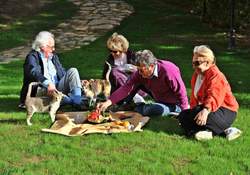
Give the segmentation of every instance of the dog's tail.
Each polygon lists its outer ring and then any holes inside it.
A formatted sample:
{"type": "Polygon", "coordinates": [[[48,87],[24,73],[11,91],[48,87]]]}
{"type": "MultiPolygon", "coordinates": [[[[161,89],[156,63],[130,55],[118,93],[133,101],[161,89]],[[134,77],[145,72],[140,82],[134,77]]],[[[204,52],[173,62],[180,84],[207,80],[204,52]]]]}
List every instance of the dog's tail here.
{"type": "Polygon", "coordinates": [[[33,86],[37,86],[42,83],[38,82],[31,82],[28,87],[28,90],[26,96],[26,100],[30,98],[31,96],[32,88],[33,86]]]}
{"type": "Polygon", "coordinates": [[[111,72],[112,66],[111,68],[110,62],[109,64],[106,60],[106,64],[107,64],[109,68],[106,74],[106,79],[109,83],[109,77],[111,72]]]}

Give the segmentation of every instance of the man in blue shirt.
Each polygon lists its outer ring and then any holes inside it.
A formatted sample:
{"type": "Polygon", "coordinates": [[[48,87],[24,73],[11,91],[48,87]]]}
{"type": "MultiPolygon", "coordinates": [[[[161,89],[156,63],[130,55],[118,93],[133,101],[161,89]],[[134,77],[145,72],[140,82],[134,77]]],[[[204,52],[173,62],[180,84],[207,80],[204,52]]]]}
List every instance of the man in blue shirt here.
{"type": "Polygon", "coordinates": [[[58,57],[55,52],[55,44],[54,35],[49,32],[45,31],[41,31],[36,37],[32,45],[32,49],[26,57],[25,62],[23,66],[24,71],[23,84],[20,94],[20,101],[19,108],[25,108],[25,105],[24,105],[29,84],[32,82],[41,82],[42,84],[47,90],[48,95],[52,94],[56,90],[62,91],[65,95],[69,96],[64,97],[62,103],[66,104],[79,105],[80,107],[81,99],[81,88],[82,88],[79,74],[77,68],[71,68],[67,71],[63,68],[60,62],[58,57]]]}

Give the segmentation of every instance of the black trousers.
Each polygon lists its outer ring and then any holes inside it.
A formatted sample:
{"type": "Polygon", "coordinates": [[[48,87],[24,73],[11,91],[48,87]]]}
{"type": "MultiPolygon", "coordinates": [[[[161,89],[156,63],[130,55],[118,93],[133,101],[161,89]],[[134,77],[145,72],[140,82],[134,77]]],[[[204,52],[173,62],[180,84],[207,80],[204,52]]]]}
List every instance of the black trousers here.
{"type": "Polygon", "coordinates": [[[182,111],[178,117],[179,121],[187,136],[191,136],[195,133],[199,131],[208,129],[212,131],[214,135],[219,135],[223,134],[225,129],[229,128],[232,124],[236,117],[237,113],[226,108],[222,107],[220,107],[217,111],[213,112],[211,112],[208,116],[206,125],[202,126],[197,125],[195,120],[194,119],[197,114],[205,107],[201,106],[196,106],[195,108],[182,111]]]}

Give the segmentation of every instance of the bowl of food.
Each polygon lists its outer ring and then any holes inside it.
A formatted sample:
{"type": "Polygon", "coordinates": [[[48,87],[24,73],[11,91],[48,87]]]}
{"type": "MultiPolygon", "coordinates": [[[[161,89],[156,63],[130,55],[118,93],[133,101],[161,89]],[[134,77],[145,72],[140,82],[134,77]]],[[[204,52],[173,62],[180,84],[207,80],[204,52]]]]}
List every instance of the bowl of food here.
{"type": "Polygon", "coordinates": [[[111,119],[111,115],[108,113],[104,113],[106,112],[101,113],[100,110],[96,109],[97,110],[94,110],[90,112],[89,113],[87,116],[87,120],[92,123],[101,123],[107,121],[111,119]]]}

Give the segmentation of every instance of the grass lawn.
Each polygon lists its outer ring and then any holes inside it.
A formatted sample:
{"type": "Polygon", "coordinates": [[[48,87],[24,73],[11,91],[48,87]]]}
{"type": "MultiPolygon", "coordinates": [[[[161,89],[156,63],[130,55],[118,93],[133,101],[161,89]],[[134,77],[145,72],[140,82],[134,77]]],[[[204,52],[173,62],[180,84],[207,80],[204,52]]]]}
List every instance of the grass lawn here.
{"type": "MultiPolygon", "coordinates": [[[[142,174],[165,174],[194,174],[198,175],[203,174],[229,175],[250,174],[250,128],[250,83],[249,79],[250,71],[248,67],[250,63],[249,54],[250,50],[239,46],[234,53],[227,50],[227,40],[223,34],[224,30],[212,28],[200,22],[199,17],[192,15],[188,13],[188,0],[178,0],[174,1],[168,0],[125,0],[135,7],[135,13],[122,22],[121,25],[89,45],[60,54],[63,65],[67,68],[74,66],[79,69],[81,78],[96,78],[101,76],[102,68],[105,59],[108,53],[106,49],[106,39],[115,31],[124,34],[130,42],[130,47],[134,50],[148,49],[152,50],[156,57],[171,60],[179,66],[189,93],[190,91],[190,79],[193,72],[191,62],[192,50],[195,45],[204,44],[210,45],[217,57],[217,63],[228,79],[240,105],[238,116],[233,126],[240,128],[244,132],[240,138],[230,142],[224,138],[216,137],[212,141],[200,142],[185,138],[176,120],[166,117],[152,117],[149,123],[144,128],[144,132],[106,135],[95,134],[79,137],[68,137],[41,132],[41,128],[48,128],[51,124],[48,114],[34,114],[32,128],[26,125],[26,113],[17,109],[19,94],[22,82],[22,60],[0,65],[0,174],[34,174],[38,175],[49,174],[125,174],[142,174]]],[[[12,29],[16,24],[11,25],[9,29],[5,29],[0,38],[0,50],[18,45],[24,42],[39,31],[39,25],[44,26],[44,19],[34,16],[23,20],[23,29],[12,29]],[[35,19],[38,19],[36,29],[30,28],[28,24],[35,19]],[[3,46],[5,36],[12,38],[10,44],[3,46]]],[[[58,13],[52,18],[57,21],[66,18],[68,14],[58,13]]],[[[64,1],[56,1],[63,8],[70,6],[64,1]]],[[[54,27],[52,23],[47,27],[54,27]]]]}
{"type": "Polygon", "coordinates": [[[1,18],[0,21],[0,43],[2,43],[0,46],[0,51],[9,48],[21,45],[27,42],[27,40],[32,40],[39,31],[44,30],[48,30],[54,27],[64,20],[69,18],[76,12],[77,8],[75,5],[70,2],[66,0],[55,0],[41,8],[38,13],[31,18],[30,16],[21,18],[15,18],[11,23],[7,24],[1,24],[1,18]],[[64,10],[66,6],[67,10],[64,10]]]}

